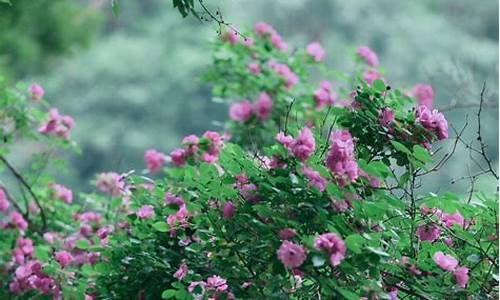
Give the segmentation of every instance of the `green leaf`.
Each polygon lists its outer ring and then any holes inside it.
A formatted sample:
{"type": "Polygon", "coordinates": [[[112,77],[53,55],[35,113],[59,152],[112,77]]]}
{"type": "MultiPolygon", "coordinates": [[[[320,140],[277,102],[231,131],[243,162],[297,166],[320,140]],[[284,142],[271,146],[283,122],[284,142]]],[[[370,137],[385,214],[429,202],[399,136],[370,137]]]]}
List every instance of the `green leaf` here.
{"type": "Polygon", "coordinates": [[[412,153],[407,147],[400,143],[396,141],[391,141],[391,143],[394,147],[397,150],[404,153],[411,155],[412,153]]]}
{"type": "Polygon", "coordinates": [[[36,258],[44,262],[48,261],[49,259],[49,253],[50,249],[48,246],[40,245],[41,246],[36,246],[34,250],[34,254],[36,258]]]}
{"type": "Polygon", "coordinates": [[[152,225],[153,228],[160,232],[167,232],[168,230],[168,226],[166,222],[162,221],[158,221],[152,225]]]}
{"type": "Polygon", "coordinates": [[[357,254],[361,253],[362,248],[365,241],[365,240],[362,236],[357,234],[354,234],[347,237],[346,236],[345,243],[346,245],[349,250],[357,254]]]}
{"type": "Polygon", "coordinates": [[[112,0],[111,3],[113,16],[117,17],[119,14],[120,8],[118,0],[112,0]]]}
{"type": "Polygon", "coordinates": [[[414,145],[413,148],[413,153],[415,157],[416,158],[421,161],[425,163],[431,162],[432,160],[432,158],[430,154],[426,149],[419,145],[414,145]]]}
{"type": "Polygon", "coordinates": [[[373,86],[376,91],[382,92],[386,91],[386,86],[384,82],[385,81],[383,81],[379,79],[378,79],[373,82],[373,86]]]}
{"type": "Polygon", "coordinates": [[[382,256],[389,257],[389,254],[381,249],[379,248],[367,247],[366,249],[373,253],[378,254],[376,255],[382,256]]]}
{"type": "Polygon", "coordinates": [[[176,290],[172,289],[167,289],[169,290],[164,290],[161,295],[162,299],[169,299],[174,298],[177,292],[176,290]]]}
{"type": "Polygon", "coordinates": [[[360,299],[358,295],[353,292],[350,291],[339,287],[336,287],[336,291],[344,297],[344,299],[351,300],[358,300],[360,299]]]}
{"type": "Polygon", "coordinates": [[[82,239],[75,241],[75,243],[76,247],[83,250],[87,249],[89,247],[89,243],[88,240],[82,239]]]}

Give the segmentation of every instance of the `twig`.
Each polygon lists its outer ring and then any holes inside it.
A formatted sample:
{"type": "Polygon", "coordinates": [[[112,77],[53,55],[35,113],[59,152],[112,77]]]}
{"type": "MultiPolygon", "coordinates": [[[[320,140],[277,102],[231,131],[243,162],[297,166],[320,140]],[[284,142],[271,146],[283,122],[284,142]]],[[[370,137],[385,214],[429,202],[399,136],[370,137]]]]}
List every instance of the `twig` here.
{"type": "Polygon", "coordinates": [[[1,156],[0,157],[0,161],[2,161],[7,167],[17,180],[27,189],[29,193],[32,197],[40,211],[40,213],[43,225],[42,230],[44,233],[47,228],[47,221],[45,213],[43,208],[40,203],[38,198],[30,186],[22,175],[7,161],[5,157],[1,156]]]}

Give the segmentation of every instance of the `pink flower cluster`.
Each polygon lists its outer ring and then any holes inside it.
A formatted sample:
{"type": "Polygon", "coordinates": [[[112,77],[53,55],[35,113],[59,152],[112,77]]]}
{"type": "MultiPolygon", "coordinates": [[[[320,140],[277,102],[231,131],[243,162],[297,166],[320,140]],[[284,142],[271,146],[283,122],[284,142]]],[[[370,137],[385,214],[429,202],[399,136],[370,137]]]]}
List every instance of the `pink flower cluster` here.
{"type": "Polygon", "coordinates": [[[113,197],[118,197],[122,196],[125,190],[125,183],[123,177],[117,173],[113,172],[109,172],[105,173],[102,173],[97,176],[96,181],[96,186],[99,191],[113,197]]]}
{"type": "Polygon", "coordinates": [[[425,84],[418,84],[413,87],[412,92],[413,97],[417,98],[418,104],[421,105],[425,106],[430,109],[432,108],[433,104],[434,96],[434,92],[432,86],[425,84]]]}
{"type": "Polygon", "coordinates": [[[320,82],[320,88],[315,91],[314,94],[314,98],[316,105],[316,107],[317,111],[321,111],[325,106],[332,105],[337,101],[337,97],[338,97],[337,93],[333,91],[332,85],[328,81],[324,80],[320,82]]]}
{"type": "Polygon", "coordinates": [[[242,197],[247,201],[251,203],[255,203],[259,202],[261,198],[258,194],[258,188],[255,184],[251,183],[246,175],[242,174],[236,176],[236,182],[234,185],[235,188],[239,190],[242,197]]]}
{"type": "Polygon", "coordinates": [[[72,204],[73,195],[71,190],[64,186],[59,184],[53,183],[49,185],[53,193],[55,199],[61,200],[68,204],[72,204]]]}
{"type": "Polygon", "coordinates": [[[19,230],[21,234],[25,234],[24,233],[28,227],[28,223],[24,218],[22,214],[16,211],[12,211],[9,213],[10,221],[9,227],[10,226],[19,230]]]}
{"type": "Polygon", "coordinates": [[[422,225],[417,228],[417,232],[416,233],[420,240],[425,241],[433,242],[437,240],[440,237],[441,231],[438,226],[432,225],[422,225]]]}
{"type": "Polygon", "coordinates": [[[41,134],[52,135],[65,139],[69,139],[71,131],[75,124],[73,119],[69,116],[65,115],[60,115],[56,108],[51,108],[49,111],[49,120],[42,125],[38,130],[41,134]]]}
{"type": "Polygon", "coordinates": [[[188,291],[192,294],[195,300],[208,299],[223,299],[234,300],[235,298],[234,294],[230,291],[227,282],[227,280],[217,275],[212,276],[207,278],[206,281],[194,281],[190,283],[188,287],[188,291]],[[195,290],[199,285],[202,289],[201,290],[201,294],[194,294],[195,290]],[[207,294],[208,298],[204,298],[205,294],[207,294]]]}
{"type": "Polygon", "coordinates": [[[330,139],[330,149],[327,156],[326,163],[327,166],[334,175],[337,181],[342,187],[356,181],[359,176],[359,169],[354,157],[354,141],[349,131],[345,130],[334,132],[330,139]]]}
{"type": "Polygon", "coordinates": [[[309,186],[317,188],[322,193],[325,189],[327,184],[327,180],[320,175],[320,173],[310,168],[303,166],[302,171],[309,181],[309,186]]]}
{"type": "Polygon", "coordinates": [[[9,284],[9,288],[12,293],[19,295],[33,290],[37,290],[44,295],[53,295],[53,299],[62,299],[62,295],[60,289],[55,280],[42,271],[42,264],[38,261],[34,260],[18,266],[15,271],[15,277],[9,284]]]}
{"type": "Polygon", "coordinates": [[[324,60],[326,53],[324,49],[319,42],[313,42],[309,44],[306,49],[307,53],[313,57],[314,61],[318,62],[322,62],[324,60]]]}
{"type": "Polygon", "coordinates": [[[0,189],[0,212],[5,213],[7,212],[10,206],[10,202],[8,201],[7,196],[5,192],[1,187],[0,189]]]}
{"type": "Polygon", "coordinates": [[[303,264],[307,257],[305,249],[301,246],[295,243],[291,242],[285,239],[277,252],[278,259],[282,262],[285,267],[291,269],[299,267],[303,264]]]}
{"type": "Polygon", "coordinates": [[[35,83],[29,87],[28,92],[29,93],[32,100],[35,101],[39,101],[44,98],[43,97],[45,93],[44,89],[39,85],[35,83]]]}
{"type": "Polygon", "coordinates": [[[166,221],[170,228],[170,236],[174,238],[177,234],[177,230],[180,226],[180,228],[185,228],[189,227],[188,219],[189,215],[185,201],[180,197],[176,196],[169,192],[165,193],[165,203],[168,205],[176,205],[179,207],[176,213],[168,216],[166,221]]]}
{"type": "Polygon", "coordinates": [[[180,281],[187,275],[189,270],[186,264],[184,263],[182,263],[178,270],[172,276],[180,281]]]}
{"type": "Polygon", "coordinates": [[[184,137],[182,143],[185,148],[178,148],[173,150],[170,155],[173,165],[178,167],[183,166],[190,157],[208,163],[215,163],[218,159],[220,152],[223,148],[225,137],[220,135],[216,132],[212,131],[206,131],[202,137],[205,140],[200,140],[200,138],[195,135],[191,135],[184,137]],[[199,150],[203,150],[205,151],[200,153],[199,150]]]}
{"type": "Polygon", "coordinates": [[[368,70],[363,73],[363,78],[367,83],[368,85],[372,85],[374,81],[378,79],[382,79],[382,76],[378,71],[374,70],[368,70]]]}
{"type": "Polygon", "coordinates": [[[257,99],[252,105],[248,100],[241,101],[243,102],[234,103],[230,106],[229,113],[230,119],[234,121],[243,123],[248,122],[254,113],[258,119],[262,121],[268,118],[272,110],[273,102],[270,96],[266,92],[262,92],[257,99]]]}
{"type": "Polygon", "coordinates": [[[325,251],[330,257],[330,262],[332,266],[336,266],[340,264],[343,259],[345,258],[346,248],[344,241],[338,236],[334,233],[325,233],[316,238],[314,245],[317,250],[321,251],[325,251]]]}
{"type": "Polygon", "coordinates": [[[281,77],[285,80],[285,85],[287,89],[291,89],[294,86],[299,82],[299,78],[297,74],[293,72],[287,64],[282,64],[276,62],[272,60],[268,62],[268,66],[281,77]]]}
{"type": "Polygon", "coordinates": [[[229,201],[224,204],[222,214],[224,219],[228,220],[233,218],[235,214],[235,206],[233,202],[229,201]]]}
{"type": "Polygon", "coordinates": [[[379,111],[379,121],[380,125],[384,127],[388,127],[395,119],[395,114],[393,110],[387,107],[383,108],[379,111]]]}
{"type": "Polygon", "coordinates": [[[440,251],[439,251],[434,254],[433,259],[436,264],[442,269],[447,272],[453,273],[455,279],[457,283],[460,287],[465,288],[469,280],[469,274],[468,276],[469,269],[465,267],[459,267],[457,259],[450,255],[447,255],[440,251]]]}
{"type": "Polygon", "coordinates": [[[153,149],[149,149],[151,150],[147,150],[144,154],[144,160],[146,164],[146,165],[150,172],[155,173],[159,172],[165,163],[166,159],[166,157],[164,154],[153,149]]]}
{"type": "Polygon", "coordinates": [[[470,221],[466,221],[462,215],[458,212],[456,212],[452,214],[446,213],[437,208],[434,208],[430,209],[422,205],[421,210],[422,215],[427,216],[436,216],[442,224],[448,228],[452,228],[454,224],[455,225],[458,225],[464,229],[468,227],[471,223],[470,221]]]}
{"type": "Polygon", "coordinates": [[[300,131],[298,138],[294,139],[291,135],[286,135],[282,132],[278,133],[275,139],[287,149],[289,153],[302,162],[304,162],[314,153],[315,149],[315,140],[313,135],[309,128],[305,127],[300,131]]]}
{"type": "Polygon", "coordinates": [[[279,34],[272,26],[264,22],[257,22],[254,28],[255,33],[259,36],[268,37],[270,40],[272,45],[277,49],[281,51],[287,51],[288,47],[287,43],[283,41],[282,37],[279,34]]]}
{"type": "Polygon", "coordinates": [[[143,219],[148,219],[154,217],[155,215],[154,207],[151,205],[143,205],[137,212],[136,214],[138,218],[143,219]]]}
{"type": "Polygon", "coordinates": [[[447,121],[442,113],[435,109],[431,111],[428,107],[424,105],[417,106],[416,115],[416,121],[420,123],[423,127],[432,132],[437,136],[439,140],[443,140],[448,138],[448,125],[447,121]]]}
{"type": "Polygon", "coordinates": [[[261,74],[261,70],[260,65],[254,62],[250,62],[247,66],[248,71],[251,73],[255,75],[259,75],[261,74]]]}
{"type": "Polygon", "coordinates": [[[365,61],[366,64],[373,67],[377,67],[379,64],[378,56],[376,54],[372,49],[367,46],[362,46],[357,49],[357,50],[356,54],[365,61]]]}

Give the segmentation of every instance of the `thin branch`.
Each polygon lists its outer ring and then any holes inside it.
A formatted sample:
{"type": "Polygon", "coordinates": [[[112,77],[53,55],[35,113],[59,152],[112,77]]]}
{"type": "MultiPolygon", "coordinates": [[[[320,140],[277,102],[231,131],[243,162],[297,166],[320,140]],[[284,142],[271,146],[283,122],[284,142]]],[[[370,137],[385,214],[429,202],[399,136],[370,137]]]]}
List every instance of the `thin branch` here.
{"type": "Polygon", "coordinates": [[[42,230],[44,233],[47,228],[47,221],[46,217],[45,212],[39,201],[38,197],[36,195],[33,191],[31,187],[27,182],[23,176],[7,161],[5,157],[1,156],[0,157],[0,161],[2,161],[18,181],[27,189],[29,193],[32,197],[40,211],[40,213],[43,225],[42,230]]]}

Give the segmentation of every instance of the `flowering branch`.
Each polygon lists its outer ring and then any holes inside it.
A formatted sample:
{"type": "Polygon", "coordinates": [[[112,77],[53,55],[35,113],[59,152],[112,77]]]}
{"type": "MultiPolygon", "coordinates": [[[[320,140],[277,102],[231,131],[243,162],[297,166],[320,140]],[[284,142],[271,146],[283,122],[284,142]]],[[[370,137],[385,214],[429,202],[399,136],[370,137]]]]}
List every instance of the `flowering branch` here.
{"type": "Polygon", "coordinates": [[[39,200],[35,193],[33,191],[31,187],[27,182],[23,176],[7,161],[5,157],[1,156],[0,157],[0,162],[1,160],[19,182],[27,189],[29,193],[32,197],[40,211],[43,226],[42,228],[42,232],[44,232],[47,228],[47,220],[44,209],[41,205],[39,200]]]}

